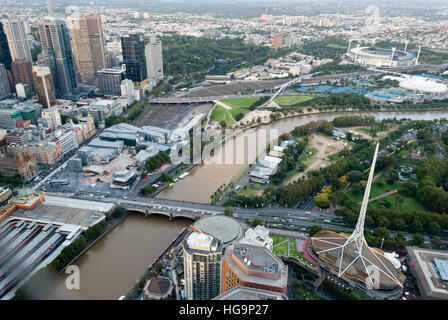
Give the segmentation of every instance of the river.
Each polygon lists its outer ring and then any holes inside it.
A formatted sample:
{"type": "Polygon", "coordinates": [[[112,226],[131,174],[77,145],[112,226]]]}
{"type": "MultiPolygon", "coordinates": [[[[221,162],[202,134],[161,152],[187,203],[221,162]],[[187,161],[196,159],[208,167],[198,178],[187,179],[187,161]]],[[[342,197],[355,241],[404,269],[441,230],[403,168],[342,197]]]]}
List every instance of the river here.
{"type": "Polygon", "coordinates": [[[186,219],[176,219],[169,221],[167,217],[155,216],[145,219],[143,214],[131,213],[128,217],[88,250],[74,263],[80,269],[80,290],[68,290],[65,285],[67,275],[63,272],[48,289],[41,298],[54,300],[63,299],[67,300],[92,299],[118,299],[121,295],[126,295],[128,291],[143,274],[147,268],[164,250],[184,227],[189,226],[193,221],[186,219]]]}
{"type": "MultiPolygon", "coordinates": [[[[258,153],[252,144],[247,144],[244,152],[245,162],[240,164],[219,164],[232,149],[236,153],[236,146],[244,142],[248,135],[244,133],[238,136],[234,139],[227,142],[223,147],[215,151],[214,155],[210,157],[209,161],[215,163],[201,164],[190,170],[190,175],[184,179],[177,182],[172,188],[166,189],[157,195],[157,198],[204,203],[210,203],[212,194],[222,185],[227,185],[245,169],[249,163],[253,163],[258,153]]],[[[408,118],[414,120],[432,120],[442,118],[448,118],[448,111],[416,111],[394,112],[380,112],[360,111],[358,112],[335,112],[305,115],[279,120],[266,125],[262,125],[259,129],[271,130],[276,129],[279,135],[283,133],[292,131],[294,127],[306,124],[311,121],[322,120],[332,121],[336,116],[347,115],[353,115],[374,116],[377,120],[381,120],[389,118],[408,118]]],[[[257,143],[258,151],[263,150],[267,142],[261,139],[257,143]]]]}

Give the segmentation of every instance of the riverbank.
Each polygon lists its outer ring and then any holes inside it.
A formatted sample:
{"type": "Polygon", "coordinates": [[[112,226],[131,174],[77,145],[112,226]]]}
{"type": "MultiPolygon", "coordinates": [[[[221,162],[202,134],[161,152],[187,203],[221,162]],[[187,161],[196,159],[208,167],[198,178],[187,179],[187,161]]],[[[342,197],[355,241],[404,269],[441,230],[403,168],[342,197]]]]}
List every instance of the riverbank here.
{"type": "Polygon", "coordinates": [[[190,225],[192,221],[179,218],[170,221],[167,217],[155,215],[145,219],[143,214],[130,212],[126,218],[74,262],[79,269],[80,281],[80,288],[76,290],[68,290],[65,283],[67,276],[63,273],[54,281],[41,298],[47,300],[115,300],[128,291],[141,277],[150,264],[161,254],[182,229],[190,225]]]}
{"type": "MultiPolygon", "coordinates": [[[[230,135],[222,139],[222,143],[216,149],[214,153],[207,162],[195,166],[191,171],[189,176],[181,181],[178,181],[172,188],[164,190],[156,197],[165,199],[190,201],[202,203],[209,203],[211,195],[222,185],[226,186],[256,159],[256,154],[253,150],[261,150],[265,148],[266,142],[258,141],[258,146],[254,145],[246,148],[244,152],[248,152],[245,163],[230,163],[226,164],[222,161],[224,152],[233,152],[234,146],[245,146],[244,140],[247,135],[248,130],[252,129],[277,130],[278,135],[292,130],[296,127],[307,123],[311,121],[316,121],[323,120],[332,121],[335,117],[343,115],[350,115],[373,116],[378,120],[393,118],[406,118],[414,120],[431,120],[443,118],[448,118],[448,110],[444,110],[418,110],[404,111],[388,110],[380,111],[376,110],[370,111],[351,110],[337,111],[321,111],[304,114],[292,114],[286,115],[280,119],[270,120],[269,123],[257,124],[237,130],[230,135]]],[[[237,152],[243,152],[238,149],[237,152]]]]}
{"type": "Polygon", "coordinates": [[[39,296],[36,297],[36,299],[40,299],[44,295],[48,289],[53,283],[61,274],[65,272],[66,268],[71,265],[76,261],[86,252],[94,245],[99,241],[122,222],[128,215],[127,211],[120,216],[121,217],[115,218],[110,218],[102,232],[97,238],[90,241],[85,248],[55,275],[48,284],[41,292],[39,296]]]}

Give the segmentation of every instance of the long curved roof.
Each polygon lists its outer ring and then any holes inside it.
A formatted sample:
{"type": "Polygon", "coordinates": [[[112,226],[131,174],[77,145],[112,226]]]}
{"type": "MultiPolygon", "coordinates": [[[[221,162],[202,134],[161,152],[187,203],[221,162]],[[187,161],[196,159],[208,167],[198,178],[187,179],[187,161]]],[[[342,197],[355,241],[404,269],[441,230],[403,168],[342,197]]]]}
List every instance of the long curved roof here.
{"type": "Polygon", "coordinates": [[[424,77],[414,76],[401,80],[399,84],[402,88],[409,90],[414,91],[429,93],[445,93],[448,89],[446,85],[424,77]]]}

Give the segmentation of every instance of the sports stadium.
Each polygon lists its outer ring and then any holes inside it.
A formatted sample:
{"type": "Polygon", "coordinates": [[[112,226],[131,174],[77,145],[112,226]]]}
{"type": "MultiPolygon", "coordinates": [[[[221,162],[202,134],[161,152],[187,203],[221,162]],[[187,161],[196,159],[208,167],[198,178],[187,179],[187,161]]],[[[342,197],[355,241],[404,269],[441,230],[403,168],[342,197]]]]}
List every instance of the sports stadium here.
{"type": "Polygon", "coordinates": [[[397,67],[415,65],[417,60],[416,55],[413,53],[399,50],[370,47],[356,47],[349,50],[347,54],[348,58],[353,62],[359,64],[374,67],[397,67]]]}
{"type": "Polygon", "coordinates": [[[311,246],[309,251],[316,258],[323,273],[330,278],[336,278],[347,286],[360,291],[373,299],[397,299],[401,297],[403,290],[404,276],[401,271],[401,264],[397,259],[377,248],[370,248],[365,239],[364,234],[364,223],[375,166],[379,145],[377,144],[358,220],[356,227],[351,235],[338,233],[327,230],[320,231],[311,238],[311,246]]]}

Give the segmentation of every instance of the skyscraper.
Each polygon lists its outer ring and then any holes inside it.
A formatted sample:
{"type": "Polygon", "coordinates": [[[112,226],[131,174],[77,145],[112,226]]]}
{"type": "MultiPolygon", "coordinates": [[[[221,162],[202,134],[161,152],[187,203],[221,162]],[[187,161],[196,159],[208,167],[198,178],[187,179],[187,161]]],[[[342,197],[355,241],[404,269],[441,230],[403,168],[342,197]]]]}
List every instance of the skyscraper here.
{"type": "Polygon", "coordinates": [[[185,296],[187,300],[209,300],[214,298],[220,294],[221,268],[221,264],[223,248],[222,243],[218,240],[210,235],[203,233],[193,232],[183,242],[184,275],[185,279],[185,296]]]}
{"type": "Polygon", "coordinates": [[[7,98],[11,96],[11,88],[10,88],[8,76],[4,64],[0,63],[0,100],[3,99],[7,98]]]}
{"type": "Polygon", "coordinates": [[[14,83],[17,84],[21,83],[23,84],[27,84],[30,91],[34,93],[34,85],[32,71],[32,63],[24,58],[20,58],[14,60],[11,65],[12,73],[13,73],[14,83]]]}
{"type": "Polygon", "coordinates": [[[54,84],[50,69],[47,67],[38,66],[34,66],[32,70],[33,70],[33,77],[35,90],[38,94],[39,102],[47,108],[49,108],[56,103],[54,84]]]}
{"type": "Polygon", "coordinates": [[[0,22],[0,63],[2,63],[7,70],[11,70],[11,64],[12,60],[9,48],[7,37],[5,32],[3,23],[0,22]]]}
{"type": "Polygon", "coordinates": [[[70,40],[69,33],[65,22],[60,19],[52,17],[45,17],[43,21],[39,22],[38,25],[42,46],[42,52],[45,58],[45,64],[50,68],[54,83],[55,92],[57,97],[65,98],[70,97],[74,94],[77,87],[75,65],[70,40]]]}
{"type": "Polygon", "coordinates": [[[139,34],[131,34],[127,37],[121,37],[122,52],[123,58],[123,63],[126,67],[126,78],[131,79],[133,82],[138,83],[143,82],[147,77],[146,61],[145,54],[145,50],[139,34]]]}
{"type": "Polygon", "coordinates": [[[73,49],[77,69],[80,73],[82,81],[92,83],[97,71],[106,67],[106,62],[105,55],[103,34],[102,30],[101,19],[99,15],[91,15],[78,17],[71,20],[71,30],[73,49]]]}
{"type": "Polygon", "coordinates": [[[32,58],[31,53],[26,35],[25,28],[23,22],[17,19],[5,19],[2,21],[7,38],[12,60],[21,59],[25,59],[28,61],[32,62],[32,58]]]}
{"type": "Polygon", "coordinates": [[[145,51],[147,71],[147,75],[149,78],[162,79],[163,77],[163,66],[162,49],[162,45],[160,40],[154,37],[150,37],[150,41],[145,47],[145,51]]]}

